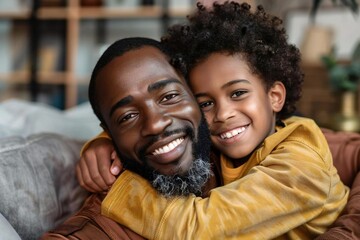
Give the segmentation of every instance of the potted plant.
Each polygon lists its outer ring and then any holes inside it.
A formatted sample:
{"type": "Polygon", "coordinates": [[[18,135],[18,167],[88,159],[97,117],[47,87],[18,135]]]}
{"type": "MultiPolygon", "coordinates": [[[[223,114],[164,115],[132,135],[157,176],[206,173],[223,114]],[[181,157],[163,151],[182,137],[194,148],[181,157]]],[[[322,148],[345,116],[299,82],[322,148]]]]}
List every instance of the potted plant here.
{"type": "MultiPolygon", "coordinates": [[[[321,65],[321,61],[320,59],[322,55],[329,54],[332,48],[333,35],[333,31],[331,27],[322,25],[316,24],[315,18],[320,6],[323,1],[321,0],[313,0],[310,12],[310,24],[306,30],[302,44],[301,49],[303,62],[313,65],[321,65]]],[[[350,9],[354,14],[358,14],[358,4],[357,0],[339,0],[340,4],[345,7],[350,9]]],[[[332,0],[334,5],[338,4],[338,1],[332,0]]]]}
{"type": "Polygon", "coordinates": [[[341,104],[339,113],[337,113],[332,121],[332,127],[337,130],[342,130],[349,131],[360,132],[360,118],[357,107],[358,101],[358,96],[360,81],[360,40],[355,47],[349,63],[342,63],[338,61],[335,55],[334,51],[329,55],[322,57],[322,61],[328,71],[329,75],[329,79],[331,87],[335,93],[339,95],[341,104]]]}
{"type": "MultiPolygon", "coordinates": [[[[358,12],[358,4],[357,0],[340,0],[340,3],[346,7],[348,7],[353,13],[357,14],[358,12]]],[[[313,22],[315,21],[315,17],[320,5],[322,1],[323,0],[313,0],[313,2],[312,7],[310,12],[310,16],[313,22]]],[[[337,0],[332,0],[333,4],[336,4],[337,2],[337,0]]]]}

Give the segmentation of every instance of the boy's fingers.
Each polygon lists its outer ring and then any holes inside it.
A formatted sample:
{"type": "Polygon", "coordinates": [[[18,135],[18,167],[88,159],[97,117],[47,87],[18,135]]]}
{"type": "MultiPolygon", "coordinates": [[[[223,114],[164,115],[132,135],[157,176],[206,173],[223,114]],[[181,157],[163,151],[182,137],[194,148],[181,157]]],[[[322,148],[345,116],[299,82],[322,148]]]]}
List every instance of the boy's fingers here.
{"type": "Polygon", "coordinates": [[[98,186],[91,181],[89,183],[89,179],[91,179],[87,170],[86,166],[84,167],[83,163],[80,161],[77,165],[76,167],[77,177],[80,185],[85,189],[90,192],[97,192],[100,190],[98,186]]]}
{"type": "Polygon", "coordinates": [[[116,159],[117,155],[115,150],[113,150],[111,154],[111,159],[114,160],[116,159]]]}
{"type": "Polygon", "coordinates": [[[98,162],[97,160],[99,170],[99,174],[101,175],[104,185],[102,185],[102,189],[105,190],[107,190],[108,189],[110,185],[112,185],[115,180],[115,178],[111,172],[111,162],[110,155],[109,153],[107,154],[103,154],[98,156],[98,162]]]}
{"type": "Polygon", "coordinates": [[[113,162],[111,166],[111,169],[110,170],[113,175],[116,176],[120,173],[122,169],[122,164],[121,162],[117,157],[113,162]]]}

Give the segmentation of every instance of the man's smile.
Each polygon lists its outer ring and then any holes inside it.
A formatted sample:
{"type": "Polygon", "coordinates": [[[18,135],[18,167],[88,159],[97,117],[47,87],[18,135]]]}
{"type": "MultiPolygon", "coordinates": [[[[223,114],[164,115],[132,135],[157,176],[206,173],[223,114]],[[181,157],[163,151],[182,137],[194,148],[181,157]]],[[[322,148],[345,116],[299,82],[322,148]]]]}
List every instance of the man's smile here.
{"type": "Polygon", "coordinates": [[[177,164],[178,160],[179,160],[187,149],[187,145],[189,141],[189,137],[183,132],[181,134],[177,134],[161,139],[150,146],[147,150],[146,158],[149,165],[154,165],[161,164],[159,165],[168,164],[177,164]]]}
{"type": "Polygon", "coordinates": [[[184,139],[185,138],[182,137],[178,138],[169,143],[170,144],[164,145],[164,146],[157,149],[151,154],[156,155],[167,153],[173,150],[174,149],[184,141],[184,139]]]}

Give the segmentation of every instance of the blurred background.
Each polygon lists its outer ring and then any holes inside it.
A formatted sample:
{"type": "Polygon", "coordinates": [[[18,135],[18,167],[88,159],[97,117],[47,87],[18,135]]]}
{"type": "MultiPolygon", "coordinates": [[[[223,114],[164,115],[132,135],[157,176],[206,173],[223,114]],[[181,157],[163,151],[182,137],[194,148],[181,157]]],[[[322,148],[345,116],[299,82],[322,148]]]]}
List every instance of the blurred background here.
{"type": "MultiPolygon", "coordinates": [[[[194,9],[197,1],[193,0],[25,0],[0,0],[0,104],[11,99],[20,99],[26,101],[45,104],[60,110],[67,110],[87,101],[87,90],[90,74],[102,51],[110,44],[117,39],[130,36],[141,36],[159,39],[169,25],[185,21],[186,16],[194,9]]],[[[305,0],[254,0],[246,1],[252,5],[262,4],[267,11],[282,18],[288,34],[289,41],[300,48],[303,59],[302,67],[305,73],[305,80],[302,99],[298,105],[298,113],[315,119],[321,126],[334,127],[333,120],[334,116],[342,112],[344,107],[355,116],[355,126],[358,122],[359,106],[359,86],[360,66],[356,65],[360,60],[353,56],[360,39],[360,19],[357,12],[357,1],[337,1],[325,0],[321,1],[305,0]],[[343,92],[348,92],[349,88],[334,85],[334,75],[330,71],[336,67],[342,68],[335,73],[341,72],[350,78],[352,96],[345,98],[343,92]],[[314,6],[318,7],[313,15],[314,6]],[[327,61],[321,58],[327,56],[327,61]],[[351,65],[355,61],[355,67],[351,65]]]]}

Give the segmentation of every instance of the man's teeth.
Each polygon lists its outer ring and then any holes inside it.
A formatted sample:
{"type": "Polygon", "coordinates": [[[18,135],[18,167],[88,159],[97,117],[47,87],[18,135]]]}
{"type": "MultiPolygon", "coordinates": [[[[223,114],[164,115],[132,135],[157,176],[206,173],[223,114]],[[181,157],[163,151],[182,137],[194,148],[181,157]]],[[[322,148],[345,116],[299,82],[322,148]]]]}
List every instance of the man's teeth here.
{"type": "Polygon", "coordinates": [[[155,155],[163,154],[171,151],[179,145],[184,141],[184,138],[179,138],[177,139],[176,139],[168,144],[155,150],[152,154],[155,155]]]}
{"type": "Polygon", "coordinates": [[[220,134],[221,139],[228,139],[233,137],[241,133],[245,130],[245,127],[240,127],[242,128],[238,128],[224,133],[220,134]]]}

